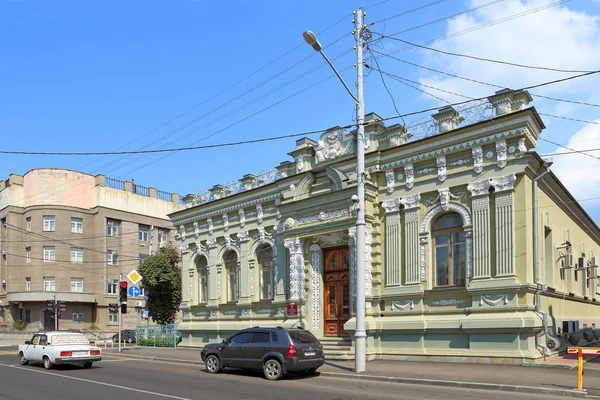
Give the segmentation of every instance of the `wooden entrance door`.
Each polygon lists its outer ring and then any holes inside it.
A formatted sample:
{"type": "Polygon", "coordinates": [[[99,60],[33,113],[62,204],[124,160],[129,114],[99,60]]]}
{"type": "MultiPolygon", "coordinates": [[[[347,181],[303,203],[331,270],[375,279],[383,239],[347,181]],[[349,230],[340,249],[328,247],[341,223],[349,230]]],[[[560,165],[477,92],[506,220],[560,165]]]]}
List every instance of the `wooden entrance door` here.
{"type": "Polygon", "coordinates": [[[343,324],[350,318],[350,287],[349,264],[349,251],[346,246],[341,248],[329,249],[325,250],[324,259],[324,309],[325,331],[325,336],[343,336],[344,332],[343,324]]]}

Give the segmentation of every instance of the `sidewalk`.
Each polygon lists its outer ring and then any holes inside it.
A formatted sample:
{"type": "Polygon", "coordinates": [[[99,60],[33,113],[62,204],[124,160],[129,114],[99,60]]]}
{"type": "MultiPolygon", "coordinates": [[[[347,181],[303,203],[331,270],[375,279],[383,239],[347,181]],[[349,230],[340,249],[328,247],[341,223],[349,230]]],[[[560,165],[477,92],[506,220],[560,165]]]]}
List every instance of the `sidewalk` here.
{"type": "MultiPolygon", "coordinates": [[[[376,360],[367,363],[367,372],[359,374],[353,373],[354,361],[327,361],[319,370],[322,376],[417,384],[429,384],[458,387],[558,395],[576,397],[584,397],[586,395],[572,390],[577,387],[577,369],[572,367],[567,363],[562,363],[561,368],[549,368],[529,366],[513,366],[490,364],[467,364],[376,360]]],[[[116,348],[103,350],[106,355],[192,364],[203,366],[200,357],[200,349],[188,348],[180,348],[174,349],[162,348],[126,347],[120,354],[116,348]]],[[[600,357],[584,363],[583,387],[587,390],[587,398],[600,398],[600,357]]]]}

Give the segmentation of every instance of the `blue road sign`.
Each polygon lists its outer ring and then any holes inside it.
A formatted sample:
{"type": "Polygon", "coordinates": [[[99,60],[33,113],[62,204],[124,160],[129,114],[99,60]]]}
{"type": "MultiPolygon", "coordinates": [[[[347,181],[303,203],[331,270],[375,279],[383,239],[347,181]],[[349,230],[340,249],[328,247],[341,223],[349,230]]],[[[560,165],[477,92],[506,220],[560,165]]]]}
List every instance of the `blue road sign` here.
{"type": "Polygon", "coordinates": [[[147,319],[148,317],[148,310],[144,310],[143,313],[143,318],[147,319]]]}
{"type": "Polygon", "coordinates": [[[170,329],[174,329],[175,327],[175,325],[169,324],[165,326],[167,327],[165,328],[170,329]]]}
{"type": "Polygon", "coordinates": [[[136,286],[130,286],[128,290],[128,293],[130,297],[135,297],[133,298],[140,296],[141,292],[139,288],[136,286]]]}

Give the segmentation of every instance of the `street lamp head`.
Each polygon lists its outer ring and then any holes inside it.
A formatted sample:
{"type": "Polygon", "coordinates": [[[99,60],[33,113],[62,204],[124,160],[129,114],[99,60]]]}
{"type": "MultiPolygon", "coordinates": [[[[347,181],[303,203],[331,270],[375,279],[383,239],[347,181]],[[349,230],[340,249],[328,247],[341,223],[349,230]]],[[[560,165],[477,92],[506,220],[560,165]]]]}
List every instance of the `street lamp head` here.
{"type": "Polygon", "coordinates": [[[312,31],[308,30],[303,33],[303,36],[306,43],[313,47],[314,51],[321,51],[322,47],[315,35],[312,31]]]}

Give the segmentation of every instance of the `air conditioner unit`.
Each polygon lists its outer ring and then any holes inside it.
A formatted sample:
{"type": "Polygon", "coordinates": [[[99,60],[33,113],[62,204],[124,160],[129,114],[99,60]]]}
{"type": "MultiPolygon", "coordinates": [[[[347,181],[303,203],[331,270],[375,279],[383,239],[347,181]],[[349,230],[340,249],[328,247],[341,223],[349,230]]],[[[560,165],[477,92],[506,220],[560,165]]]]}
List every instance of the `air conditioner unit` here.
{"type": "Polygon", "coordinates": [[[117,250],[115,250],[114,253],[115,255],[119,255],[119,251],[117,250]]]}
{"type": "Polygon", "coordinates": [[[3,249],[1,253],[3,254],[1,255],[5,255],[8,253],[4,250],[3,249]]]}
{"type": "Polygon", "coordinates": [[[575,266],[576,269],[584,269],[586,268],[586,264],[585,259],[584,257],[579,257],[575,266]]]}
{"type": "Polygon", "coordinates": [[[570,253],[566,253],[562,256],[563,258],[563,264],[562,268],[573,268],[573,255],[570,253]]]}
{"type": "Polygon", "coordinates": [[[143,305],[142,301],[136,301],[135,303],[135,307],[141,307],[143,305]]]}
{"type": "Polygon", "coordinates": [[[588,271],[588,279],[593,279],[598,277],[597,270],[598,267],[594,266],[592,266],[588,271]]]}
{"type": "Polygon", "coordinates": [[[598,267],[597,261],[597,257],[596,256],[592,256],[590,259],[590,263],[591,267],[598,267]]]}
{"type": "Polygon", "coordinates": [[[6,280],[4,278],[2,281],[3,286],[4,285],[6,284],[6,280]]]}

